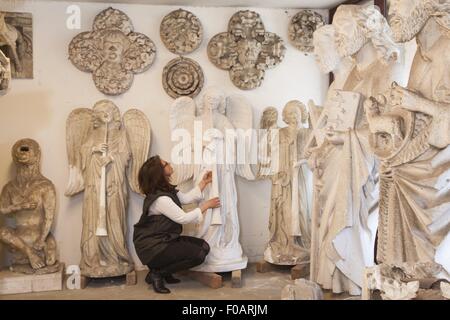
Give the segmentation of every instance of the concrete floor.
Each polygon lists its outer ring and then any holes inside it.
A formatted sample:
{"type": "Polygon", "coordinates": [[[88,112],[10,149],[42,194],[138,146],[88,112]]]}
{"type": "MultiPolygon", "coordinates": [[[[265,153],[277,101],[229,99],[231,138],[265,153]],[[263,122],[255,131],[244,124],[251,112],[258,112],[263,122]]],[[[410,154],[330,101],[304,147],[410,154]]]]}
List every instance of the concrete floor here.
{"type": "MultiPolygon", "coordinates": [[[[166,285],[173,292],[170,294],[156,294],[144,281],[147,271],[138,271],[138,285],[130,286],[125,286],[125,279],[101,279],[90,282],[87,288],[80,290],[69,290],[24,294],[6,295],[0,296],[0,300],[13,300],[42,299],[49,300],[53,299],[66,300],[137,300],[163,300],[178,299],[203,300],[279,300],[282,288],[288,284],[294,283],[290,278],[290,273],[288,269],[282,270],[278,270],[265,273],[257,273],[255,264],[249,264],[248,268],[242,272],[243,282],[242,288],[231,288],[231,274],[223,274],[224,278],[223,287],[218,289],[212,289],[185,276],[181,275],[177,276],[183,282],[173,285],[166,285]]],[[[324,292],[324,299],[346,299],[350,296],[343,294],[339,295],[335,295],[329,292],[324,292]]]]}

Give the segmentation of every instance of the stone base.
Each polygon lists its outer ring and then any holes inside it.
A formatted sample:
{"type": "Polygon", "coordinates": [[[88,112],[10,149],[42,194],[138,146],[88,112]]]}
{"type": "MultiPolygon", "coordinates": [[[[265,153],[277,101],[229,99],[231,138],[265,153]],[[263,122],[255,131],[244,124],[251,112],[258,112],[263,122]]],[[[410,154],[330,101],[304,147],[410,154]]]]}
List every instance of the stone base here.
{"type": "Polygon", "coordinates": [[[218,265],[216,265],[204,263],[198,266],[191,269],[190,268],[191,271],[206,272],[219,273],[226,272],[230,272],[238,270],[246,269],[248,261],[248,259],[246,256],[242,256],[241,260],[237,261],[233,261],[225,263],[218,265]]]}
{"type": "Polygon", "coordinates": [[[12,294],[36,292],[51,291],[60,291],[63,289],[64,269],[64,264],[61,263],[58,271],[54,273],[44,274],[37,274],[31,275],[12,272],[8,270],[0,271],[0,294],[12,294]]]}
{"type": "Polygon", "coordinates": [[[311,281],[304,279],[296,279],[293,285],[288,285],[282,290],[281,295],[281,300],[323,300],[323,294],[322,290],[319,285],[311,281]]]}

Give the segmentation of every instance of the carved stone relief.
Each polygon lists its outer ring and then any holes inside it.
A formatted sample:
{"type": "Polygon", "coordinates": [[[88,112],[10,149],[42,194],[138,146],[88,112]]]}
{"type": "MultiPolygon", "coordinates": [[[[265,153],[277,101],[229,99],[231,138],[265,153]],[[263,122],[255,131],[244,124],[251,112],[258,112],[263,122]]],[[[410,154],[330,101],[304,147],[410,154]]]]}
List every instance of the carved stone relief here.
{"type": "Polygon", "coordinates": [[[29,274],[45,274],[59,271],[60,264],[57,260],[57,248],[56,241],[51,231],[56,211],[56,192],[53,183],[41,174],[40,169],[41,150],[37,142],[31,139],[23,139],[16,142],[12,149],[12,154],[17,173],[15,177],[3,187],[0,198],[0,214],[8,215],[14,219],[15,227],[4,226],[0,227],[0,242],[12,249],[12,260],[11,271],[29,274]]]}
{"type": "Polygon", "coordinates": [[[447,299],[445,290],[450,284],[445,278],[442,266],[432,262],[420,262],[416,263],[402,263],[397,265],[383,264],[368,268],[365,270],[362,300],[374,300],[378,299],[389,300],[438,300],[447,299]]]}
{"type": "Polygon", "coordinates": [[[160,32],[161,40],[169,51],[175,54],[187,54],[196,50],[201,45],[203,34],[203,29],[200,20],[192,13],[183,9],[179,9],[171,12],[163,18],[160,27],[160,32]]]}
{"type": "Polygon", "coordinates": [[[177,98],[181,96],[186,96],[193,97],[197,96],[203,87],[204,79],[203,71],[198,63],[191,59],[183,57],[179,57],[170,61],[164,68],[162,78],[164,90],[173,98],[177,98]]]}
{"type": "Polygon", "coordinates": [[[380,217],[378,226],[377,259],[378,263],[393,264],[423,262],[439,262],[450,272],[448,262],[450,258],[448,247],[439,245],[450,235],[450,204],[448,196],[448,178],[450,174],[449,92],[450,86],[448,75],[450,70],[448,50],[450,43],[450,9],[446,1],[392,0],[390,7],[390,22],[394,38],[397,42],[406,42],[416,38],[418,46],[411,68],[407,88],[394,83],[383,95],[375,95],[365,102],[367,118],[371,135],[370,139],[372,150],[380,159],[380,217]]]}
{"type": "Polygon", "coordinates": [[[239,11],[232,16],[229,22],[228,31],[217,34],[209,41],[207,50],[210,61],[219,68],[225,70],[229,70],[230,77],[234,85],[241,89],[246,90],[253,89],[259,87],[263,81],[266,69],[274,67],[283,60],[286,49],[281,38],[277,35],[270,32],[266,32],[261,18],[258,13],[248,10],[243,11],[239,11]]]}
{"type": "Polygon", "coordinates": [[[11,68],[10,59],[9,59],[5,56],[1,50],[0,51],[0,96],[6,94],[6,93],[10,86],[11,78],[11,68]]]}
{"type": "Polygon", "coordinates": [[[127,182],[133,192],[140,193],[137,178],[139,169],[147,158],[150,145],[151,133],[149,120],[142,112],[136,109],[130,109],[121,117],[118,107],[109,100],[101,100],[95,104],[93,108],[79,108],[72,111],[68,117],[66,127],[67,151],[69,163],[69,181],[65,194],[69,197],[84,191],[83,204],[83,223],[81,239],[81,257],[80,268],[83,275],[94,278],[120,276],[130,272],[135,268],[127,247],[126,236],[128,189],[127,182]]]}
{"type": "Polygon", "coordinates": [[[289,39],[293,46],[300,50],[300,51],[309,53],[313,52],[314,48],[313,43],[313,34],[315,30],[324,25],[324,20],[322,16],[318,13],[314,11],[310,10],[302,10],[293,16],[290,22],[288,31],[289,39]]]}
{"type": "Polygon", "coordinates": [[[156,48],[153,42],[146,36],[140,33],[134,32],[132,22],[126,14],[119,10],[110,7],[97,15],[93,24],[93,31],[83,32],[74,37],[69,46],[69,58],[72,62],[79,70],[92,73],[94,82],[99,91],[107,95],[118,95],[124,93],[131,87],[134,76],[134,74],[143,72],[151,66],[155,57],[156,48]]]}
{"type": "Polygon", "coordinates": [[[33,78],[33,46],[32,23],[32,13],[12,12],[0,12],[0,49],[11,61],[11,66],[12,78],[25,78],[29,79],[33,78]]]}

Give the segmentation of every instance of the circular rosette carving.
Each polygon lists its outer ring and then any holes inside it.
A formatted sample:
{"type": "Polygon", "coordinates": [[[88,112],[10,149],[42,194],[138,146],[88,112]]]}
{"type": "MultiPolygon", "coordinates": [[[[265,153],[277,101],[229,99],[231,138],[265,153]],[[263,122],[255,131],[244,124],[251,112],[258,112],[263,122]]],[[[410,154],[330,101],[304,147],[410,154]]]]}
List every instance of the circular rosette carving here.
{"type": "Polygon", "coordinates": [[[230,34],[234,37],[236,41],[240,39],[252,39],[260,37],[264,37],[265,31],[264,25],[261,18],[259,14],[253,11],[246,10],[244,11],[240,11],[234,14],[230,19],[228,29],[230,34]]]}
{"type": "Polygon", "coordinates": [[[132,84],[134,76],[132,72],[125,70],[118,64],[113,63],[109,62],[105,62],[102,66],[96,69],[93,74],[93,79],[96,86],[98,90],[107,95],[118,95],[129,90],[132,84]]]}
{"type": "Polygon", "coordinates": [[[193,60],[188,58],[181,57],[172,60],[166,65],[163,71],[163,86],[168,95],[173,98],[177,98],[181,96],[186,96],[193,97],[197,96],[203,87],[204,79],[203,73],[199,64],[193,60]]]}
{"type": "Polygon", "coordinates": [[[264,77],[265,73],[264,69],[260,69],[252,66],[247,67],[243,67],[240,65],[235,65],[230,71],[230,77],[234,85],[243,90],[248,90],[256,88],[260,86],[264,77]]]}
{"type": "Polygon", "coordinates": [[[136,73],[144,72],[151,66],[155,58],[156,52],[156,47],[152,40],[143,34],[133,32],[128,35],[128,39],[130,40],[130,45],[125,53],[122,61],[122,65],[124,69],[136,73]]]}
{"type": "Polygon", "coordinates": [[[301,10],[291,19],[288,30],[289,39],[293,46],[303,52],[313,52],[314,47],[313,44],[313,34],[316,29],[324,25],[324,21],[322,16],[318,13],[314,11],[310,10],[301,10]]]}
{"type": "Polygon", "coordinates": [[[229,70],[236,62],[238,54],[237,53],[237,45],[227,32],[223,32],[216,35],[209,41],[207,48],[207,52],[209,60],[216,66],[221,69],[225,70],[229,70]]]}
{"type": "Polygon", "coordinates": [[[118,10],[111,7],[99,13],[96,17],[93,24],[93,30],[116,29],[120,30],[126,35],[133,31],[133,26],[131,21],[127,15],[123,11],[118,10]]]}
{"type": "Polygon", "coordinates": [[[199,47],[201,43],[203,35],[203,29],[200,20],[192,13],[183,9],[179,9],[171,12],[163,18],[160,27],[160,36],[162,41],[168,50],[176,54],[184,54],[191,53],[199,47]]]}
{"type": "Polygon", "coordinates": [[[69,45],[69,58],[72,63],[80,70],[86,72],[92,72],[100,66],[103,60],[102,54],[99,49],[101,44],[101,40],[98,34],[94,32],[84,32],[79,34],[73,38],[69,45]]]}
{"type": "Polygon", "coordinates": [[[274,33],[267,32],[265,35],[264,40],[261,45],[261,51],[258,58],[258,64],[262,68],[272,68],[276,66],[283,60],[285,55],[286,49],[284,42],[281,37],[280,37],[274,33]]]}

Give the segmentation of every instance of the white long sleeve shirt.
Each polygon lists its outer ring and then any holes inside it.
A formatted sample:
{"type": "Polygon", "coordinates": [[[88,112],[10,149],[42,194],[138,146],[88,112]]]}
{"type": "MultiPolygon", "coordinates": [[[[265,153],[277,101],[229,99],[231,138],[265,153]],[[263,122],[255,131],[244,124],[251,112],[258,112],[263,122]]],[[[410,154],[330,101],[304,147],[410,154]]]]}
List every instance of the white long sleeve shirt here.
{"type": "MultiPolygon", "coordinates": [[[[203,215],[200,208],[197,208],[191,211],[186,212],[177,205],[170,197],[166,196],[159,196],[154,202],[149,209],[148,215],[164,215],[173,221],[181,224],[196,223],[200,223],[203,219],[203,215]]],[[[184,193],[180,191],[177,194],[181,204],[187,204],[201,201],[203,198],[202,192],[198,186],[197,186],[188,192],[184,193]]]]}

